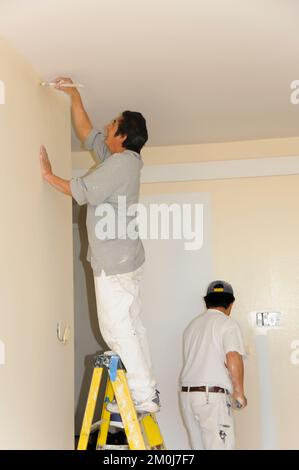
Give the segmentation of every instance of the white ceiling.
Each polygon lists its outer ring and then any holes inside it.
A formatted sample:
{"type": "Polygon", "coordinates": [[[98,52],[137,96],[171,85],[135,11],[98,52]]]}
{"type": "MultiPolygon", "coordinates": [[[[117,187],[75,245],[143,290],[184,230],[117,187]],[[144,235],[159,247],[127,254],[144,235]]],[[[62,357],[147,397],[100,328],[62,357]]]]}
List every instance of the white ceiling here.
{"type": "MultiPolygon", "coordinates": [[[[0,0],[0,34],[16,47],[35,67],[45,80],[59,75],[68,76],[85,84],[82,94],[88,112],[95,126],[99,128],[121,111],[128,109],[141,111],[147,119],[150,136],[148,145],[185,144],[292,136],[299,135],[299,107],[290,103],[290,82],[299,78],[299,0],[293,0],[26,0],[0,0]]],[[[78,142],[73,138],[73,147],[79,149],[78,142]]]]}

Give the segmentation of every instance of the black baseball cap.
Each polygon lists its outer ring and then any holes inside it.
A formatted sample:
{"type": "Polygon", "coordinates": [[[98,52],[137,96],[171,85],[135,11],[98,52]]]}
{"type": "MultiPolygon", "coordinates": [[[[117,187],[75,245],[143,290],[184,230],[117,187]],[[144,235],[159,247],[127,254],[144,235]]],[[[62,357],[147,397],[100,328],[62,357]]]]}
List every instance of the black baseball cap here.
{"type": "Polygon", "coordinates": [[[207,296],[208,294],[221,293],[225,293],[230,294],[234,296],[234,294],[232,286],[227,282],[221,280],[217,280],[210,283],[207,289],[207,296]]]}

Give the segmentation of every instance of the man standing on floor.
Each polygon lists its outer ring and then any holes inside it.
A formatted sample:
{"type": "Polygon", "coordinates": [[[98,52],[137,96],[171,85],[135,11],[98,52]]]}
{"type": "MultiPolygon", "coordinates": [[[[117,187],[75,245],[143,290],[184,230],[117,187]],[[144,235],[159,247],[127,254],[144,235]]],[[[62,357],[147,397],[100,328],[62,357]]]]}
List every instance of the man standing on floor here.
{"type": "Polygon", "coordinates": [[[245,353],[240,328],[236,321],[229,318],[235,298],[231,285],[226,282],[216,280],[209,285],[204,299],[207,307],[207,311],[193,320],[184,332],[184,365],[181,375],[181,389],[180,398],[183,417],[188,434],[192,449],[223,450],[232,450],[235,446],[234,426],[232,412],[232,408],[244,408],[247,404],[243,386],[244,370],[242,357],[245,353]]]}
{"type": "MultiPolygon", "coordinates": [[[[106,126],[105,136],[93,127],[83,105],[80,94],[76,88],[64,87],[65,83],[72,84],[72,79],[60,77],[55,80],[55,88],[65,92],[71,97],[72,118],[77,135],[88,150],[93,150],[100,164],[92,171],[83,177],[64,180],[53,174],[45,147],[41,145],[40,158],[43,178],[58,190],[73,197],[79,205],[87,204],[87,216],[86,220],[89,244],[87,258],[93,268],[99,325],[103,337],[108,346],[119,355],[127,371],[128,383],[137,412],[159,412],[160,405],[156,382],[153,374],[146,332],[141,320],[140,283],[143,273],[145,257],[143,245],[138,235],[138,230],[134,221],[134,215],[128,216],[128,208],[139,202],[140,174],[143,165],[140,152],[148,138],[146,122],[143,116],[137,112],[125,111],[106,126]],[[111,212],[115,224],[113,233],[105,229],[107,217],[111,212]]],[[[106,405],[110,412],[119,412],[116,402],[106,405]]]]}

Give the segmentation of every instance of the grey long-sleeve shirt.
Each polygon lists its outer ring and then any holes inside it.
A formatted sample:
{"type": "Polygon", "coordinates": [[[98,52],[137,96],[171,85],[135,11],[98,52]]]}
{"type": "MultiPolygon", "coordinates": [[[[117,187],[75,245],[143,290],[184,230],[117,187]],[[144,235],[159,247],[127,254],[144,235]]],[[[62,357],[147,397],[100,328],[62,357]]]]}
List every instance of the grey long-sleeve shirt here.
{"type": "Polygon", "coordinates": [[[104,136],[93,128],[84,143],[86,149],[93,150],[100,163],[94,170],[79,178],[72,178],[70,185],[72,195],[79,205],[87,204],[87,216],[86,221],[89,245],[86,259],[90,261],[95,276],[99,276],[103,269],[107,275],[126,273],[136,270],[144,263],[145,257],[143,245],[138,234],[138,230],[134,221],[134,215],[128,215],[127,212],[130,206],[138,203],[140,184],[140,175],[143,163],[139,154],[130,150],[119,153],[112,154],[104,141],[104,136]]]}

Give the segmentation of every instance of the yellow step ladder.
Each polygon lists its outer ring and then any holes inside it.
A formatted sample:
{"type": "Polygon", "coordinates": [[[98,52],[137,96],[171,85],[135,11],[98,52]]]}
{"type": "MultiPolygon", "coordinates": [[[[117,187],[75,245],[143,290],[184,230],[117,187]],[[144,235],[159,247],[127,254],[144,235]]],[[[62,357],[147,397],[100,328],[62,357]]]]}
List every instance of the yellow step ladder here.
{"type": "MultiPolygon", "coordinates": [[[[96,356],[95,361],[93,374],[85,411],[82,427],[78,444],[77,450],[86,450],[88,445],[89,438],[91,430],[96,428],[99,424],[100,428],[97,441],[96,450],[103,450],[117,447],[107,445],[106,442],[110,425],[110,413],[105,406],[115,398],[119,408],[119,412],[121,417],[128,444],[127,448],[134,450],[160,450],[165,449],[165,447],[155,415],[150,413],[137,415],[130,393],[128,386],[124,367],[118,355],[110,351],[96,356]],[[102,407],[101,418],[98,423],[93,424],[93,420],[104,368],[108,371],[104,401],[102,407]]],[[[126,448],[126,446],[119,446],[119,448],[126,448]]]]}

